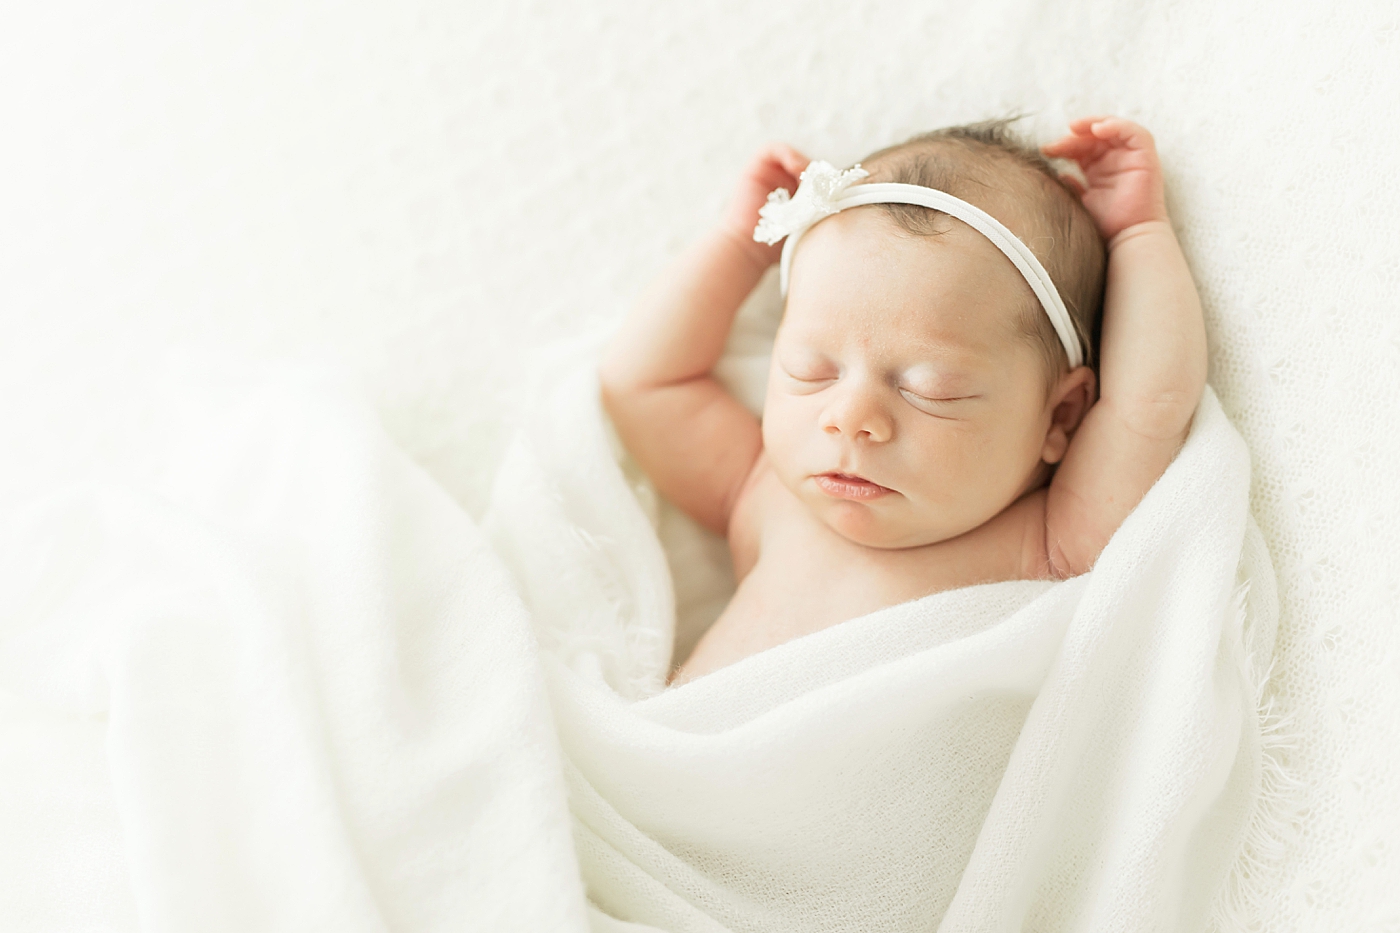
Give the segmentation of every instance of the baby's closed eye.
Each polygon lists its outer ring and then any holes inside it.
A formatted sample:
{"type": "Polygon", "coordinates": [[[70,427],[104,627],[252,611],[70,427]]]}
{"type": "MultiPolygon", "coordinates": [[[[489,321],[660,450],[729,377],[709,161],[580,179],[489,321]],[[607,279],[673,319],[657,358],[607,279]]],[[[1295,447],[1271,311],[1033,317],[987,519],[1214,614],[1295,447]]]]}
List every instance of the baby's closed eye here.
{"type": "Polygon", "coordinates": [[[794,354],[779,358],[779,369],[791,379],[803,384],[820,384],[832,381],[840,377],[839,369],[830,361],[814,355],[794,354]]]}
{"type": "Polygon", "coordinates": [[[900,393],[908,402],[916,408],[927,413],[946,417],[962,403],[973,400],[977,396],[946,396],[926,395],[907,388],[900,388],[900,393]]]}

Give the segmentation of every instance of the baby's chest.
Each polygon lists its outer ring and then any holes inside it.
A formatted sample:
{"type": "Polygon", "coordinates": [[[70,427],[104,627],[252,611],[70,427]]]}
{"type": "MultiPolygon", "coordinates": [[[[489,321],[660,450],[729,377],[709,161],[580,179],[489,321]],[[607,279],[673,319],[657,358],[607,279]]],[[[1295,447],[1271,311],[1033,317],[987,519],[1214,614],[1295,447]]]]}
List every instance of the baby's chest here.
{"type": "Polygon", "coordinates": [[[771,475],[752,482],[731,517],[730,543],[739,585],[734,597],[677,674],[678,682],[694,678],[753,654],[880,609],[947,589],[1027,577],[1023,544],[1027,519],[1011,509],[991,522],[959,538],[917,548],[882,550],[855,545],[818,521],[771,475]]]}
{"type": "Polygon", "coordinates": [[[962,585],[961,579],[947,572],[939,555],[908,552],[882,552],[854,545],[824,527],[798,518],[787,522],[771,521],[765,532],[761,553],[743,578],[726,614],[736,616],[733,622],[757,630],[768,629],[794,637],[930,593],[962,585]]]}

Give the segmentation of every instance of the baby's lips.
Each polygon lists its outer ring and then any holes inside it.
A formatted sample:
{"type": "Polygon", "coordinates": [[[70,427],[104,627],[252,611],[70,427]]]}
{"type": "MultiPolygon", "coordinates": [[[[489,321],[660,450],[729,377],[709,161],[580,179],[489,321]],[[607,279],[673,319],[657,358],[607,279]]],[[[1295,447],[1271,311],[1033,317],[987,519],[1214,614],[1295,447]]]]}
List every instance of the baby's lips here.
{"type": "Polygon", "coordinates": [[[826,495],[841,499],[860,500],[869,500],[879,498],[895,492],[889,488],[852,474],[824,473],[814,477],[815,484],[826,495]]]}
{"type": "Polygon", "coordinates": [[[846,482],[850,482],[858,484],[868,484],[891,492],[895,491],[890,487],[886,487],[860,474],[840,471],[829,471],[818,475],[846,482]]]}

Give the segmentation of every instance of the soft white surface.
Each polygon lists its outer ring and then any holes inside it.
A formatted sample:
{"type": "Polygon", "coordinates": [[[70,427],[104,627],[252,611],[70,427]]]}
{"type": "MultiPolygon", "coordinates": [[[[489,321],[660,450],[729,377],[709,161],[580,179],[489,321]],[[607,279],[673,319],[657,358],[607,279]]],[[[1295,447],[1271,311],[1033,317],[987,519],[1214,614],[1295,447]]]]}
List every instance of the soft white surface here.
{"type": "MultiPolygon", "coordinates": [[[[1039,136],[1051,139],[1070,115],[1123,112],[1154,130],[1167,168],[1170,204],[1206,301],[1214,385],[1254,455],[1253,503],[1279,572],[1282,602],[1275,687],[1302,738],[1289,761],[1307,788],[1260,930],[1390,929],[1400,916],[1394,879],[1400,875],[1400,479],[1400,299],[1400,160],[1389,116],[1400,102],[1400,19],[1388,0],[1344,4],[1075,2],[893,3],[511,4],[408,2],[370,5],[263,2],[10,5],[0,12],[0,114],[8,141],[0,157],[0,435],[6,438],[0,508],[62,477],[150,470],[163,430],[150,405],[168,386],[154,362],[176,340],[240,349],[256,356],[312,350],[346,357],[397,438],[459,500],[479,511],[518,397],[523,349],[612,320],[667,258],[717,213],[733,174],[758,142],[778,137],[839,163],[918,130],[1020,107],[1035,108],[1039,136]]],[[[94,827],[110,817],[100,799],[63,818],[94,827]]],[[[98,849],[54,869],[79,874],[98,849]]]]}
{"type": "Polygon", "coordinates": [[[565,788],[530,621],[507,572],[463,510],[387,439],[376,417],[334,381],[286,373],[227,385],[234,396],[189,379],[210,425],[188,435],[177,456],[150,486],[81,485],[41,501],[0,532],[0,835],[0,927],[6,930],[315,931],[581,930],[588,921],[568,824],[565,788]]]}

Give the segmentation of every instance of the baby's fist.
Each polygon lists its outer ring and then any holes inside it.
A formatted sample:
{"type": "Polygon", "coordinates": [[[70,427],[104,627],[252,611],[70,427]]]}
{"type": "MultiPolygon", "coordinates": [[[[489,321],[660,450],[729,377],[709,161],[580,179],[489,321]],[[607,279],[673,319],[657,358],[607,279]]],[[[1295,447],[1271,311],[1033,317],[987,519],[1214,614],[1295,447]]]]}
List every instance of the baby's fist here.
{"type": "Polygon", "coordinates": [[[1168,220],[1165,203],[1160,165],[1152,136],[1145,128],[1124,118],[1106,117],[1083,117],[1070,123],[1070,135],[1041,148],[1047,157],[1072,159],[1079,164],[1088,184],[1074,185],[1105,240],[1110,240],[1121,231],[1142,222],[1168,220]]]}
{"type": "Polygon", "coordinates": [[[744,244],[745,250],[759,263],[765,267],[777,261],[781,253],[781,244],[769,245],[753,240],[753,232],[759,221],[759,210],[766,202],[768,194],[778,188],[786,188],[791,194],[797,190],[801,174],[810,160],[792,147],[782,143],[770,143],[759,150],[748,162],[722,219],[722,224],[726,232],[744,244]]]}

